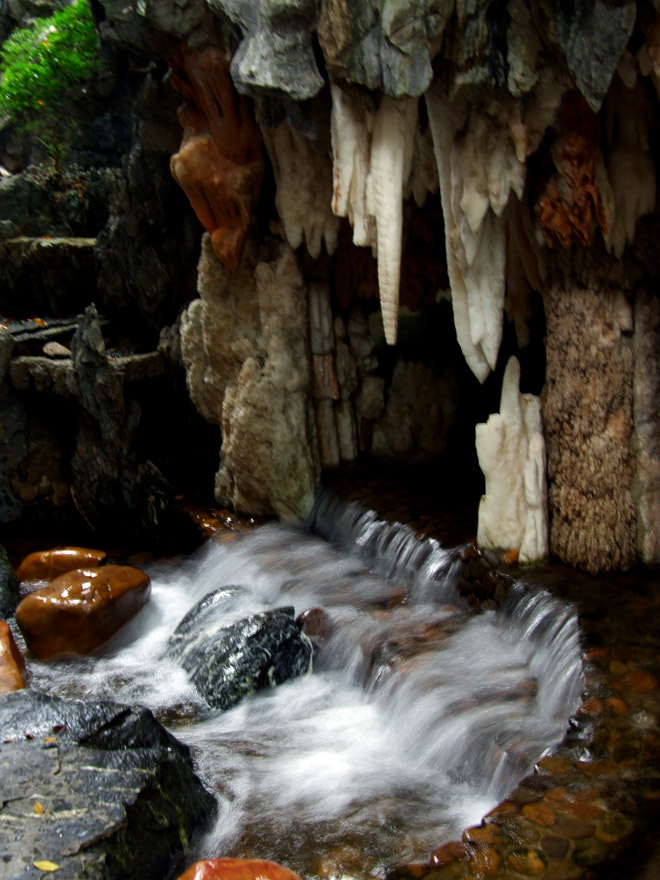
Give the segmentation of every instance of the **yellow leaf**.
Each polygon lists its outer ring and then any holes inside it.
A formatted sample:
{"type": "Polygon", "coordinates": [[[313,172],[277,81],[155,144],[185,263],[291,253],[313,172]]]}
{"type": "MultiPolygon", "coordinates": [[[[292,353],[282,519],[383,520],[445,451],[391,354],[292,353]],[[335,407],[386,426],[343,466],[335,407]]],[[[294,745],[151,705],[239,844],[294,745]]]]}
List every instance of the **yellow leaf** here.
{"type": "Polygon", "coordinates": [[[53,862],[47,860],[33,861],[33,865],[38,869],[44,872],[52,872],[60,869],[60,866],[53,862]]]}
{"type": "MultiPolygon", "coordinates": [[[[44,739],[45,742],[57,742],[57,737],[49,736],[45,736],[44,739]]],[[[51,236],[43,236],[46,238],[51,238],[51,236]]]]}
{"type": "Polygon", "coordinates": [[[45,809],[42,803],[36,800],[33,806],[34,813],[38,815],[43,815],[45,811],[45,809]]]}

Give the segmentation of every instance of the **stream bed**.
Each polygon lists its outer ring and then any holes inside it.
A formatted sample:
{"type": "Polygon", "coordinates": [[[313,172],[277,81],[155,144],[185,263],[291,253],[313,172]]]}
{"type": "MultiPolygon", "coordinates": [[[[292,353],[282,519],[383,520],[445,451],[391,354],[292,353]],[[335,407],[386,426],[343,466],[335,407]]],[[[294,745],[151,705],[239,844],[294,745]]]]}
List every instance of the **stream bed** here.
{"type": "Polygon", "coordinates": [[[408,528],[383,522],[372,511],[323,496],[307,529],[268,523],[228,543],[209,542],[195,554],[145,567],[152,579],[152,599],[139,615],[94,657],[31,666],[33,686],[54,694],[146,705],[193,753],[200,776],[219,801],[216,825],[196,842],[195,858],[233,855],[274,859],[305,877],[379,877],[401,863],[426,860],[433,849],[457,836],[501,800],[563,737],[570,717],[579,704],[582,681],[579,631],[574,608],[540,588],[514,582],[500,608],[472,614],[455,590],[458,549],[442,548],[434,539],[419,541],[408,528]],[[313,672],[251,696],[227,712],[210,711],[181,669],[164,656],[168,638],[189,609],[212,590],[231,585],[239,586],[225,610],[227,624],[266,609],[289,606],[315,622],[316,655],[313,672]]]}

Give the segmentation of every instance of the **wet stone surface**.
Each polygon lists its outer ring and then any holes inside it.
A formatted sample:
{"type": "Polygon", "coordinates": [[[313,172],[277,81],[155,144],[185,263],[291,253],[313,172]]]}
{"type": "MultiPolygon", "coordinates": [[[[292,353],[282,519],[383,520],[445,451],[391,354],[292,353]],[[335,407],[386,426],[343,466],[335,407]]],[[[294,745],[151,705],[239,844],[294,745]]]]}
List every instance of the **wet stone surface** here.
{"type": "MultiPolygon", "coordinates": [[[[480,877],[507,880],[539,877],[548,880],[584,880],[609,876],[622,880],[652,880],[660,875],[659,848],[654,839],[660,801],[660,569],[651,567],[596,578],[559,565],[534,569],[506,568],[506,575],[544,586],[554,595],[576,604],[583,636],[585,685],[582,703],[560,747],[537,764],[535,771],[477,825],[464,831],[463,840],[446,844],[433,853],[425,864],[405,865],[388,874],[388,880],[443,880],[480,877]]],[[[466,527],[462,540],[471,540],[469,514],[445,514],[439,498],[434,518],[420,514],[419,500],[410,496],[404,484],[392,487],[389,497],[378,494],[375,478],[372,485],[345,490],[351,499],[372,507],[383,518],[408,524],[420,537],[430,535],[446,546],[457,539],[457,525],[466,527]]],[[[482,553],[467,546],[461,555],[461,578],[457,587],[472,606],[495,597],[496,585],[508,583],[482,553]]],[[[342,493],[341,479],[335,477],[335,491],[342,493]]]]}

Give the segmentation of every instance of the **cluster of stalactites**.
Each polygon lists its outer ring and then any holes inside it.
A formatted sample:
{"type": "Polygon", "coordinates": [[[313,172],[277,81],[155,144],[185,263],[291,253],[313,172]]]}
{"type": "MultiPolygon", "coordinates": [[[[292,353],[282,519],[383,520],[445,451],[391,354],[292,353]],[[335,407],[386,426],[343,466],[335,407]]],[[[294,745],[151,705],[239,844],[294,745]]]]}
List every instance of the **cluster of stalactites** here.
{"type": "Polygon", "coordinates": [[[390,345],[396,343],[402,237],[403,200],[411,194],[419,206],[439,185],[444,216],[447,260],[457,337],[468,364],[481,382],[495,366],[501,339],[505,287],[507,211],[512,191],[521,200],[525,183],[525,158],[537,145],[557,106],[550,101],[539,102],[539,112],[529,114],[524,126],[514,107],[492,102],[471,105],[448,102],[437,84],[426,93],[427,124],[422,128],[417,99],[383,97],[376,109],[359,93],[332,84],[333,212],[351,221],[355,245],[372,247],[378,262],[378,280],[385,335],[390,345]]]}

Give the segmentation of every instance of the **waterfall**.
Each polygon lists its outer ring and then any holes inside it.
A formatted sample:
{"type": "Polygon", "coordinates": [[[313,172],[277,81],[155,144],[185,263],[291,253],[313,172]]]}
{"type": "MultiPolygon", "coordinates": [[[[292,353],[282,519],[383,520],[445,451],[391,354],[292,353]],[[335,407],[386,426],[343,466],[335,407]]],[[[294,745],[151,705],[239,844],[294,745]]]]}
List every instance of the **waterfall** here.
{"type": "Polygon", "coordinates": [[[97,656],[53,664],[34,663],[33,685],[62,695],[107,698],[149,706],[177,737],[191,746],[202,779],[219,800],[216,826],[197,844],[197,856],[248,855],[279,860],[306,877],[339,874],[361,878],[386,872],[401,862],[425,860],[432,849],[457,836],[505,796],[542,756],[561,740],[581,691],[580,644],[575,610],[540,588],[520,582],[510,588],[506,602],[496,611],[473,615],[452,587],[460,550],[443,548],[434,539],[418,540],[408,527],[381,521],[374,512],[322,494],[305,528],[269,523],[228,544],[207,543],[196,555],[151,566],[152,600],[97,656]],[[223,610],[227,623],[273,607],[293,604],[296,614],[316,608],[323,622],[313,672],[247,698],[228,712],[214,712],[205,705],[182,670],[164,656],[166,641],[185,613],[206,594],[223,586],[233,586],[223,610]]]}

